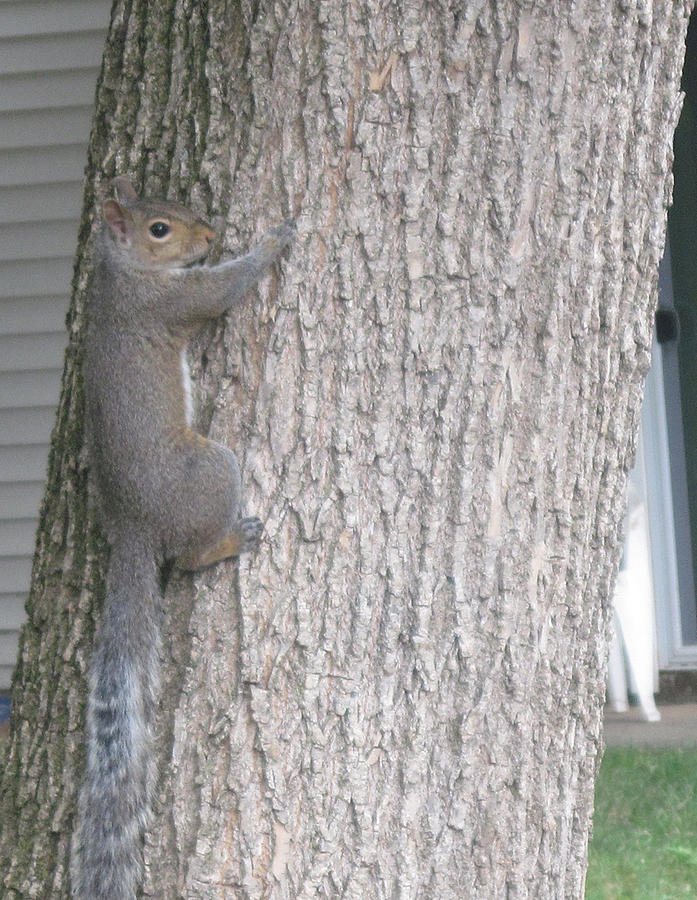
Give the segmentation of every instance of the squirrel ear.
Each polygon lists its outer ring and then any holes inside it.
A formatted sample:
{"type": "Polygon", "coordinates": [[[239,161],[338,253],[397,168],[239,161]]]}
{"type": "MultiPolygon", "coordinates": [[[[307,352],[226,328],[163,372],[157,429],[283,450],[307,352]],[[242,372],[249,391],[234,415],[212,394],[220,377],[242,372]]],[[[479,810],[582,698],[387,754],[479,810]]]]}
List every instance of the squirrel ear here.
{"type": "Polygon", "coordinates": [[[104,202],[102,206],[103,217],[113,235],[119,243],[124,244],[128,242],[128,229],[126,219],[126,213],[123,207],[114,199],[109,199],[104,202]]]}
{"type": "Polygon", "coordinates": [[[126,203],[134,201],[138,199],[138,195],[130,180],[125,177],[119,176],[111,180],[111,186],[118,201],[122,203],[126,203]]]}

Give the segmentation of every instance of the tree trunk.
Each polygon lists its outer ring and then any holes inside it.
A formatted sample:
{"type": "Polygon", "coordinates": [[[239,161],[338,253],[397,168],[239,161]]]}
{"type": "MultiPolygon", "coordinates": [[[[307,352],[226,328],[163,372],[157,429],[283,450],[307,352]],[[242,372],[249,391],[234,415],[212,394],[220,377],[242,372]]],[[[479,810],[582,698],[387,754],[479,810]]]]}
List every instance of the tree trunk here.
{"type": "Polygon", "coordinates": [[[161,898],[564,898],[582,898],[595,772],[599,761],[608,607],[618,559],[626,474],[632,462],[669,197],[670,143],[677,116],[688,2],[531,4],[526,2],[220,2],[117,0],[97,100],[63,389],[14,692],[13,728],[2,792],[0,858],[5,898],[67,897],[69,844],[83,759],[84,677],[102,591],[103,550],[87,499],[79,370],[87,241],[98,183],[128,172],[150,192],[190,201],[225,231],[225,252],[244,246],[286,214],[297,216],[299,236],[287,262],[191,352],[199,377],[199,426],[239,452],[249,512],[266,520],[260,554],[172,582],[167,593],[169,620],[158,747],[161,777],[154,827],[147,837],[145,896],[161,898]]]}

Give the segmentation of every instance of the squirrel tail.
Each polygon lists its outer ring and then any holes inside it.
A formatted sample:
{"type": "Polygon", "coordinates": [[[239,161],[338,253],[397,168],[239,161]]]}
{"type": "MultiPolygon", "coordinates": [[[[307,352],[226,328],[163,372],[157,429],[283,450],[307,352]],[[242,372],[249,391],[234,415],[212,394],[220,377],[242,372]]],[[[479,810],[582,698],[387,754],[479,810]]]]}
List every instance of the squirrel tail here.
{"type": "Polygon", "coordinates": [[[161,596],[155,552],[134,534],[123,534],[113,542],[107,580],[106,599],[91,666],[87,715],[87,767],[79,798],[78,821],[72,852],[72,896],[78,900],[134,900],[142,874],[142,836],[148,821],[156,774],[152,743],[153,719],[159,691],[159,659],[161,623],[161,596]]]}

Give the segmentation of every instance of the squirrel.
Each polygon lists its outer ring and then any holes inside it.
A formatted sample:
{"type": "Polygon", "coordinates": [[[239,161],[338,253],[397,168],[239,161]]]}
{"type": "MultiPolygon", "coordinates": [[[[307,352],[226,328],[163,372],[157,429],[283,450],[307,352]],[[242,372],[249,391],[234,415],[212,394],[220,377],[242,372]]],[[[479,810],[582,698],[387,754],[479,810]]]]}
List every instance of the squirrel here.
{"type": "Polygon", "coordinates": [[[79,799],[71,862],[72,896],[78,900],[134,900],[142,875],[142,848],[156,776],[152,745],[153,720],[159,695],[159,657],[162,608],[160,573],[166,562],[190,571],[257,548],[263,526],[258,518],[241,516],[241,479],[236,457],[230,449],[193,431],[186,349],[188,341],[204,322],[220,316],[245,294],[293,239],[296,224],[289,219],[268,231],[248,254],[210,267],[201,264],[217,234],[185,205],[140,197],[128,179],[117,178],[112,181],[114,196],[102,203],[102,224],[95,241],[95,265],[88,292],[83,371],[86,433],[91,475],[110,551],[106,582],[106,598],[90,667],[87,712],[87,764],[79,799]]]}

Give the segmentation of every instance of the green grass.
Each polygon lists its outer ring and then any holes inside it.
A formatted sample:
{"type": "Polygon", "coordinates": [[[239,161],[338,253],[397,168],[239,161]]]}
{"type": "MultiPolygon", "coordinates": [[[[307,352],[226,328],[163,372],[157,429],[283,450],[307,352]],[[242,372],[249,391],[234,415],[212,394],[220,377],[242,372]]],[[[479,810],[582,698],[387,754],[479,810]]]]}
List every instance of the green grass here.
{"type": "Polygon", "coordinates": [[[606,751],[597,780],[593,839],[591,845],[585,900],[684,900],[697,898],[697,750],[654,750],[614,748],[606,751]]]}

